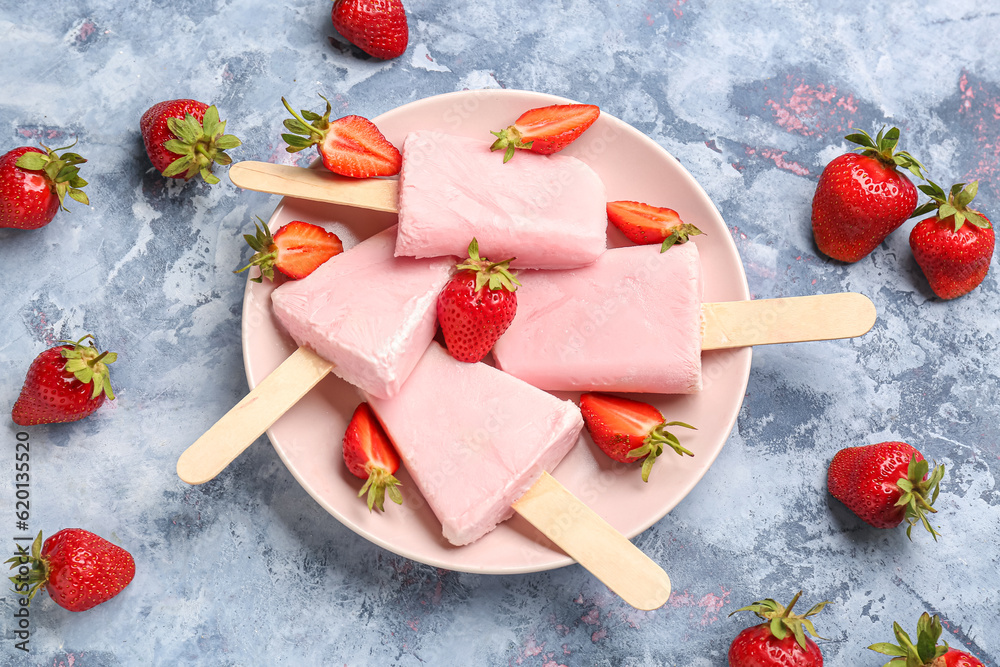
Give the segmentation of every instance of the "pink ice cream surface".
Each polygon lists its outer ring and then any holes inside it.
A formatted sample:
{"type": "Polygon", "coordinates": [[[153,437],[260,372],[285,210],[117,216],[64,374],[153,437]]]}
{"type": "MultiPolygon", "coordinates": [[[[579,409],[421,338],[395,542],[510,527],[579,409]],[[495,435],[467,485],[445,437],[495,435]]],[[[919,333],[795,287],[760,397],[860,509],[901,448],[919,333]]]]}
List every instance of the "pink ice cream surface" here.
{"type": "Polygon", "coordinates": [[[273,310],[281,324],[298,345],[307,347],[335,365],[332,372],[371,395],[385,397],[396,394],[432,340],[436,330],[436,300],[450,276],[457,259],[453,257],[430,259],[396,258],[393,253],[396,231],[392,227],[333,257],[304,279],[284,283],[272,292],[273,310]]]}
{"type": "Polygon", "coordinates": [[[397,256],[430,257],[442,255],[464,256],[473,236],[477,239],[481,254],[495,261],[516,258],[511,266],[533,268],[567,268],[592,264],[607,248],[606,198],[603,182],[589,166],[574,157],[556,155],[546,156],[520,150],[508,163],[503,164],[503,151],[491,152],[489,139],[467,139],[429,130],[408,133],[403,146],[403,164],[400,176],[398,201],[399,231],[395,252],[397,256]]]}
{"type": "Polygon", "coordinates": [[[420,492],[442,524],[444,537],[455,546],[474,542],[513,514],[511,506],[545,471],[551,471],[576,443],[583,424],[580,410],[573,402],[561,400],[483,363],[463,363],[452,358],[439,344],[432,343],[398,394],[392,398],[366,397],[387,431],[420,492]]]}
{"type": "Polygon", "coordinates": [[[701,390],[702,272],[697,245],[689,242],[660,253],[658,244],[610,249],[588,267],[558,271],[522,271],[518,276],[522,284],[517,291],[518,309],[513,323],[496,344],[492,352],[500,369],[544,390],[587,390],[664,393],[693,393],[701,390]]]}

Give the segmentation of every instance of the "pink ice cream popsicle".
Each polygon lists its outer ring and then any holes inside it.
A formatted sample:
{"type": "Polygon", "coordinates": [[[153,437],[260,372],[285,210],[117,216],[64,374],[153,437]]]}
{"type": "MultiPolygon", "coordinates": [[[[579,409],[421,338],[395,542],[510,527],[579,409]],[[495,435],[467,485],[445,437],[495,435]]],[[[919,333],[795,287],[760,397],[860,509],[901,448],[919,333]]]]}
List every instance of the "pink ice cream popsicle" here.
{"type": "Polygon", "coordinates": [[[395,395],[432,340],[436,329],[436,302],[438,294],[448,280],[457,260],[453,256],[428,259],[394,258],[396,230],[392,227],[333,257],[304,279],[284,283],[272,292],[273,310],[281,324],[299,346],[308,347],[333,365],[333,372],[371,395],[385,397],[395,395]]]}
{"type": "Polygon", "coordinates": [[[498,366],[510,374],[544,390],[591,390],[666,393],[693,393],[701,390],[702,314],[702,272],[697,245],[689,242],[660,253],[658,244],[610,249],[590,266],[562,271],[523,271],[519,274],[518,307],[514,322],[495,345],[493,353],[498,366]]]}
{"type": "Polygon", "coordinates": [[[543,471],[551,471],[576,443],[583,424],[581,412],[573,402],[561,400],[483,363],[463,363],[452,358],[438,343],[431,344],[397,395],[386,400],[369,394],[368,401],[391,437],[409,474],[441,523],[445,538],[454,545],[471,544],[513,514],[512,504],[536,482],[543,471]]]}
{"type": "Polygon", "coordinates": [[[593,169],[574,157],[558,155],[544,156],[521,150],[510,162],[503,164],[503,151],[490,152],[488,140],[457,137],[433,131],[419,131],[408,134],[403,145],[403,165],[399,180],[398,204],[399,230],[395,251],[397,256],[428,257],[443,255],[464,256],[471,239],[476,237],[482,255],[496,261],[517,257],[512,266],[524,268],[568,268],[592,264],[607,248],[607,224],[605,187],[593,169]]]}

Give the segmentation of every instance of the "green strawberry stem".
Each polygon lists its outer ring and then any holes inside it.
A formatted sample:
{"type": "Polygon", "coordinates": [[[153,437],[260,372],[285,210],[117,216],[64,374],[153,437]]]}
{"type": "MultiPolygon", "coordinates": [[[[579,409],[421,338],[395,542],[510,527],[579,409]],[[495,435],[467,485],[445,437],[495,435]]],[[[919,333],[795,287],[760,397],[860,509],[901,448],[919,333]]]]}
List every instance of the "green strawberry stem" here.
{"type": "Polygon", "coordinates": [[[910,218],[936,211],[937,218],[942,221],[954,215],[954,231],[958,231],[966,221],[980,228],[990,228],[991,224],[977,211],[968,207],[978,193],[978,181],[954,184],[947,195],[940,186],[929,179],[926,184],[922,184],[917,188],[930,197],[929,201],[916,208],[910,218]]]}
{"type": "MultiPolygon", "coordinates": [[[[12,557],[4,562],[11,564],[10,569],[18,568],[23,565],[31,565],[28,573],[24,575],[19,574],[8,578],[16,587],[27,585],[28,589],[27,599],[30,601],[38,591],[49,580],[48,561],[41,556],[42,541],[42,532],[40,531],[32,544],[30,555],[24,554],[12,557]]],[[[15,590],[24,590],[19,588],[15,590]]]]}
{"type": "Polygon", "coordinates": [[[68,146],[52,149],[41,143],[46,152],[29,151],[20,156],[16,162],[16,166],[28,170],[43,171],[53,184],[59,200],[59,209],[68,210],[63,203],[67,194],[73,199],[85,205],[89,205],[88,195],[81,189],[89,183],[79,176],[79,168],[75,166],[88,161],[76,153],[67,152],[58,156],[57,151],[63,151],[73,147],[78,142],[74,142],[68,146]]]}
{"type": "Polygon", "coordinates": [[[116,353],[104,351],[99,353],[93,343],[94,337],[89,334],[76,341],[58,341],[72,348],[62,350],[61,354],[67,361],[64,368],[67,372],[71,373],[83,384],[94,383],[91,398],[96,398],[103,392],[109,399],[114,400],[115,396],[110,382],[110,374],[107,365],[116,361],[117,357],[116,353]],[[87,346],[83,346],[82,342],[89,339],[93,341],[87,346]]]}
{"type": "Polygon", "coordinates": [[[862,130],[852,129],[853,133],[846,136],[846,140],[859,145],[862,154],[877,159],[887,166],[905,168],[921,180],[926,180],[921,171],[924,167],[919,161],[906,151],[895,152],[900,133],[899,128],[893,127],[886,133],[884,126],[879,131],[875,139],[862,130]]]}
{"type": "Polygon", "coordinates": [[[692,452],[683,447],[676,436],[666,430],[667,426],[679,426],[694,430],[698,430],[691,425],[678,421],[671,421],[659,425],[653,428],[645,438],[641,446],[631,450],[627,453],[628,457],[638,459],[644,457],[641,470],[643,482],[648,482],[649,475],[657,457],[664,451],[664,445],[668,445],[679,455],[695,456],[692,452]]]}
{"type": "Polygon", "coordinates": [[[752,611],[759,617],[769,622],[770,631],[777,639],[782,640],[791,632],[794,636],[798,644],[804,651],[808,650],[805,632],[814,637],[825,639],[817,634],[811,620],[808,617],[818,614],[830,601],[823,601],[813,606],[803,615],[792,614],[792,609],[802,594],[800,590],[794,597],[787,607],[770,598],[758,601],[734,611],[729,616],[741,611],[752,611]]]}
{"type": "Polygon", "coordinates": [[[516,149],[530,149],[534,142],[532,141],[524,142],[520,131],[513,125],[499,131],[490,131],[497,138],[490,147],[490,151],[505,150],[504,154],[503,163],[507,163],[515,153],[516,149]]]}
{"type": "Polygon", "coordinates": [[[274,281],[274,267],[278,252],[278,248],[274,242],[273,237],[266,223],[258,215],[257,219],[260,223],[254,222],[256,231],[254,235],[246,234],[242,237],[255,252],[247,265],[233,272],[238,274],[254,266],[258,266],[260,270],[260,275],[250,280],[261,284],[264,278],[274,281]]]}
{"type": "Polygon", "coordinates": [[[301,115],[295,112],[283,96],[281,100],[287,111],[294,117],[283,121],[284,127],[289,130],[292,134],[281,134],[282,139],[288,144],[286,151],[290,153],[294,153],[320,143],[325,137],[330,124],[329,120],[332,109],[329,100],[322,95],[318,95],[326,102],[325,112],[322,116],[309,110],[301,110],[301,115]]]}
{"type": "Polygon", "coordinates": [[[181,175],[186,180],[200,174],[206,183],[215,184],[221,181],[210,171],[213,164],[230,165],[233,159],[224,151],[242,145],[241,140],[233,135],[225,134],[226,121],[220,121],[217,107],[213,104],[205,110],[202,121],[198,121],[191,113],[186,113],[183,119],[172,117],[167,119],[168,128],[175,138],[164,142],[163,146],[166,150],[179,156],[162,172],[163,176],[170,177],[181,175]]]}
{"type": "Polygon", "coordinates": [[[936,542],[939,535],[931,525],[927,517],[926,512],[936,513],[936,509],[932,506],[939,494],[939,484],[945,473],[944,465],[936,466],[931,472],[928,462],[924,460],[917,461],[915,454],[909,462],[906,477],[898,479],[897,486],[902,493],[895,506],[906,508],[904,516],[908,524],[907,535],[912,540],[911,532],[916,523],[921,523],[932,535],[936,542]],[[930,475],[926,480],[924,478],[930,470],[930,475]]]}
{"type": "Polygon", "coordinates": [[[480,257],[477,238],[473,238],[468,247],[468,258],[456,265],[456,270],[461,271],[468,270],[476,273],[476,292],[486,286],[491,290],[506,290],[512,292],[516,291],[516,287],[521,284],[517,279],[515,274],[510,271],[508,264],[516,258],[512,258],[499,262],[492,262],[486,258],[480,257]]]}
{"type": "Polygon", "coordinates": [[[373,507],[384,513],[384,500],[386,495],[397,504],[402,505],[402,496],[399,489],[400,483],[393,475],[383,468],[373,467],[369,472],[369,476],[359,492],[358,497],[367,494],[367,505],[370,512],[373,507]]]}
{"type": "Polygon", "coordinates": [[[671,234],[665,239],[661,245],[660,252],[665,252],[676,243],[686,243],[690,237],[703,234],[703,232],[693,224],[685,223],[681,223],[672,229],[671,234]]]}
{"type": "Polygon", "coordinates": [[[898,644],[884,643],[876,643],[867,648],[885,655],[895,656],[882,667],[927,667],[932,664],[950,649],[946,641],[942,646],[938,646],[937,642],[942,633],[942,625],[940,619],[937,615],[932,617],[925,611],[918,620],[916,645],[898,623],[893,622],[893,629],[898,644]]]}

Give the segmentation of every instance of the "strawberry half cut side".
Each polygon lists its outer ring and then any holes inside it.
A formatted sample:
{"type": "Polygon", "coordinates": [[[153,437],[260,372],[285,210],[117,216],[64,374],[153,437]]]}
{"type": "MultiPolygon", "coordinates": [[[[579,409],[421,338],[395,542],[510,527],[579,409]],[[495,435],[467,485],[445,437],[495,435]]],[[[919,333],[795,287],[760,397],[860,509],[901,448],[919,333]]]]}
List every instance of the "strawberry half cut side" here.
{"type": "Polygon", "coordinates": [[[291,279],[300,279],[310,275],[313,271],[332,257],[343,251],[343,244],[337,235],[319,226],[301,221],[292,221],[283,226],[272,236],[267,224],[258,217],[259,223],[255,222],[256,233],[244,235],[244,240],[256,251],[248,264],[233,273],[239,273],[248,269],[252,266],[258,266],[261,275],[250,280],[259,283],[265,278],[274,281],[274,269],[291,279]]]}
{"type": "Polygon", "coordinates": [[[399,488],[400,483],[394,476],[400,465],[400,460],[391,440],[368,403],[361,403],[356,409],[349,423],[343,439],[343,456],[348,469],[354,476],[366,480],[358,494],[359,498],[367,494],[367,505],[370,512],[374,508],[384,512],[384,500],[386,496],[397,504],[402,504],[402,496],[399,488]]]}
{"type": "Polygon", "coordinates": [[[500,131],[490,132],[497,137],[491,146],[491,151],[504,150],[504,163],[508,162],[513,156],[517,149],[528,150],[535,153],[547,155],[561,150],[574,141],[598,119],[601,110],[595,105],[574,104],[548,106],[531,109],[522,114],[512,125],[500,131]]]}
{"type": "Polygon", "coordinates": [[[294,153],[315,145],[324,165],[329,171],[344,176],[358,178],[397,175],[402,167],[402,156],[369,119],[355,115],[349,115],[330,122],[331,106],[329,100],[320,95],[327,105],[323,115],[307,110],[296,113],[284,97],[281,102],[293,117],[285,120],[283,124],[290,133],[280,135],[288,145],[287,152],[294,153]]]}
{"type": "Polygon", "coordinates": [[[683,222],[677,212],[669,208],[658,207],[635,201],[616,201],[607,203],[607,214],[610,222],[621,231],[632,242],[640,245],[661,243],[661,254],[677,243],[685,243],[693,236],[704,233],[694,225],[683,222]]]}
{"type": "Polygon", "coordinates": [[[671,425],[696,430],[694,426],[678,421],[667,422],[658,409],[649,404],[608,394],[591,392],[580,395],[580,405],[586,427],[592,438],[601,450],[614,460],[621,462],[633,462],[642,459],[642,480],[647,483],[654,462],[667,445],[679,455],[694,456],[692,452],[683,447],[677,437],[665,429],[671,425]]]}

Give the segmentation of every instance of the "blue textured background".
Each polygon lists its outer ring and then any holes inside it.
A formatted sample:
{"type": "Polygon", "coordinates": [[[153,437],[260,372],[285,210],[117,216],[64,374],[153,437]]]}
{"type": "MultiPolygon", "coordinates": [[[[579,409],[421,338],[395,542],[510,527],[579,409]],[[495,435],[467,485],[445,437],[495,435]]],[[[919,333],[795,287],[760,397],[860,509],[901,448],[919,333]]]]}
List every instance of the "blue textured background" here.
{"type": "MultiPolygon", "coordinates": [[[[882,3],[718,0],[528,2],[407,0],[411,45],[391,63],[369,59],[336,36],[326,1],[164,0],[21,3],[0,1],[0,152],[37,141],[63,146],[78,138],[92,207],[72,203],[44,230],[0,230],[4,316],[0,322],[0,406],[12,406],[30,359],[58,339],[90,332],[121,356],[114,370],[119,399],[77,424],[32,428],[32,531],[82,525],[128,548],[137,560],[137,578],[118,598],[87,613],[71,615],[43,596],[32,604],[30,655],[13,649],[13,596],[0,597],[0,664],[45,666],[319,664],[647,665],[722,666],[730,641],[753,618],[726,614],[762,596],[786,601],[802,587],[804,607],[824,598],[834,602],[816,621],[828,665],[880,665],[885,661],[863,647],[890,638],[893,619],[912,631],[923,610],[943,616],[946,640],[999,667],[1000,527],[996,262],[982,287],[951,303],[934,299],[907,246],[908,223],[856,265],[842,265],[817,255],[808,223],[812,193],[823,166],[847,147],[841,138],[850,127],[900,126],[903,147],[919,157],[939,183],[982,179],[978,205],[994,217],[1000,192],[1000,16],[974,0],[899,0],[887,18],[882,3]],[[244,144],[233,157],[290,162],[281,142],[282,94],[302,107],[320,91],[334,101],[335,113],[371,116],[434,93],[491,87],[539,90],[598,105],[648,134],[681,161],[713,198],[733,233],[755,298],[854,290],[871,295],[880,315],[874,330],[862,339],[755,349],[748,391],[737,426],[713,468],[683,504],[635,541],[670,572],[676,592],[655,612],[632,611],[578,566],[522,576],[480,576],[437,570],[390,554],[360,539],[329,516],[296,484],[264,439],[210,484],[188,488],[173,474],[177,455],[245,392],[239,333],[243,279],[230,273],[246,256],[239,236],[255,214],[267,219],[278,198],[221,185],[167,181],[151,169],[137,129],[142,112],[159,100],[190,96],[216,105],[244,144]],[[902,438],[948,468],[937,507],[942,540],[868,528],[825,492],[825,466],[839,447],[902,438]]],[[[2,429],[0,541],[13,538],[13,424],[2,429]]]]}

